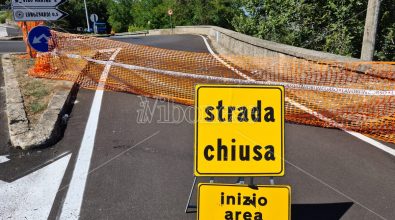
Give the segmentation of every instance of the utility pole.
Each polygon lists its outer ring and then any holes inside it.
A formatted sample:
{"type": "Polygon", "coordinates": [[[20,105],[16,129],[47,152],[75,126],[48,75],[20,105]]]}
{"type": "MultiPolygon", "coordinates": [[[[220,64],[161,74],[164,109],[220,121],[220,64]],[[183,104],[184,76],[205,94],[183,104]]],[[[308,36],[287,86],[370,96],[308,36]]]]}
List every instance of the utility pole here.
{"type": "Polygon", "coordinates": [[[376,40],[376,36],[378,23],[378,19],[380,10],[380,6],[381,0],[369,0],[368,5],[366,18],[362,49],[361,54],[361,58],[362,60],[371,61],[373,60],[374,53],[376,40]]]}
{"type": "Polygon", "coordinates": [[[85,11],[87,24],[88,32],[90,32],[90,25],[88,12],[87,7],[86,0],[84,0],[85,11]]]}

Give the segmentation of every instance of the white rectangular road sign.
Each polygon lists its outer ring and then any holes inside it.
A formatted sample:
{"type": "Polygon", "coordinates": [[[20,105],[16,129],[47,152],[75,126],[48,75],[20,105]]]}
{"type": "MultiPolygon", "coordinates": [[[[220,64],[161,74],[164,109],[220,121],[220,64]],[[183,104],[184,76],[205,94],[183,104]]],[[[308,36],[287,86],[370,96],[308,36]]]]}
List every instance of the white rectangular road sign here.
{"type": "Polygon", "coordinates": [[[58,9],[54,8],[14,8],[13,10],[14,20],[17,21],[55,21],[60,19],[68,15],[68,14],[58,9]]]}
{"type": "Polygon", "coordinates": [[[69,0],[12,0],[12,6],[15,7],[20,7],[25,8],[25,7],[29,8],[44,7],[49,7],[49,8],[58,6],[68,1],[69,0]]]}

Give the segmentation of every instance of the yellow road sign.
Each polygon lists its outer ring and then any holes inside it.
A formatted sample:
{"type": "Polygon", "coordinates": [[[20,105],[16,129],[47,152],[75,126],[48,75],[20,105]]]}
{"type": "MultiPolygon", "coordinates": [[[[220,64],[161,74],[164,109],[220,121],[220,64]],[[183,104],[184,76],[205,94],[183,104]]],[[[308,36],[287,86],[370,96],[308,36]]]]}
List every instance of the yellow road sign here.
{"type": "Polygon", "coordinates": [[[289,220],[291,211],[291,190],[289,186],[272,185],[268,186],[260,185],[252,187],[245,185],[215,184],[210,184],[199,184],[198,189],[198,220],[263,220],[289,220]]]}
{"type": "Polygon", "coordinates": [[[195,176],[284,176],[284,88],[281,86],[268,86],[250,85],[246,86],[234,85],[199,85],[196,87],[195,110],[195,154],[194,168],[195,176]]]}

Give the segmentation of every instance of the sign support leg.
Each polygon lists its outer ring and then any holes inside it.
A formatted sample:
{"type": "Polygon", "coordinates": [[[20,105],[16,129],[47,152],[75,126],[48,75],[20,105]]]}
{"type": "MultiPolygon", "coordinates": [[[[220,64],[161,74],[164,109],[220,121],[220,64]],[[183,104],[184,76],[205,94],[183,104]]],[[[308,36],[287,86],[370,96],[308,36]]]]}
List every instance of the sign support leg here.
{"type": "Polygon", "coordinates": [[[273,185],[275,184],[274,179],[274,177],[270,177],[270,184],[273,185]]]}
{"type": "Polygon", "coordinates": [[[254,177],[251,177],[250,180],[250,185],[253,186],[254,184],[254,177]]]}
{"type": "Polygon", "coordinates": [[[188,213],[188,209],[191,208],[196,208],[196,206],[194,206],[190,205],[191,200],[194,189],[196,185],[196,182],[197,178],[195,175],[193,182],[191,190],[189,194],[189,195],[186,207],[185,209],[185,213],[188,213]]]}

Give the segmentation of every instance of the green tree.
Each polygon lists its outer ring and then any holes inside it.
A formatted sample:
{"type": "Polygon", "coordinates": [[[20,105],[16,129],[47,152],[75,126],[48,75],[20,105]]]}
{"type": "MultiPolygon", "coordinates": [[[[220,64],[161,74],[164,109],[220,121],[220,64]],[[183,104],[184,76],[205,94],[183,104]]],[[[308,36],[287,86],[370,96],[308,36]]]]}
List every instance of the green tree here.
{"type": "Polygon", "coordinates": [[[120,32],[127,31],[129,26],[133,23],[132,7],[136,1],[134,0],[121,0],[113,1],[115,0],[110,0],[108,4],[108,11],[107,13],[109,17],[108,23],[109,22],[115,32],[120,32]]]}
{"type": "Polygon", "coordinates": [[[378,39],[376,40],[376,44],[375,59],[380,60],[386,60],[395,61],[395,5],[393,0],[383,0],[381,4],[381,8],[380,17],[377,35],[378,39]]]}
{"type": "MultiPolygon", "coordinates": [[[[237,31],[268,40],[310,49],[343,55],[356,57],[360,57],[366,12],[367,5],[367,1],[359,0],[330,0],[324,1],[302,0],[241,0],[242,6],[239,11],[232,20],[232,24],[236,31],[237,31]]],[[[379,27],[377,38],[376,55],[376,59],[381,60],[394,60],[394,42],[395,4],[389,0],[383,0],[381,8],[379,27]]]]}
{"type": "MultiPolygon", "coordinates": [[[[78,0],[70,0],[61,6],[62,10],[69,14],[68,16],[61,20],[53,23],[54,27],[58,27],[64,31],[75,32],[77,27],[82,27],[87,28],[87,24],[85,12],[84,1],[78,0]]],[[[92,14],[97,14],[99,18],[99,21],[103,22],[107,22],[108,18],[107,11],[108,0],[87,0],[87,6],[89,15],[92,14]]],[[[93,23],[89,20],[92,28],[93,23]]]]}

